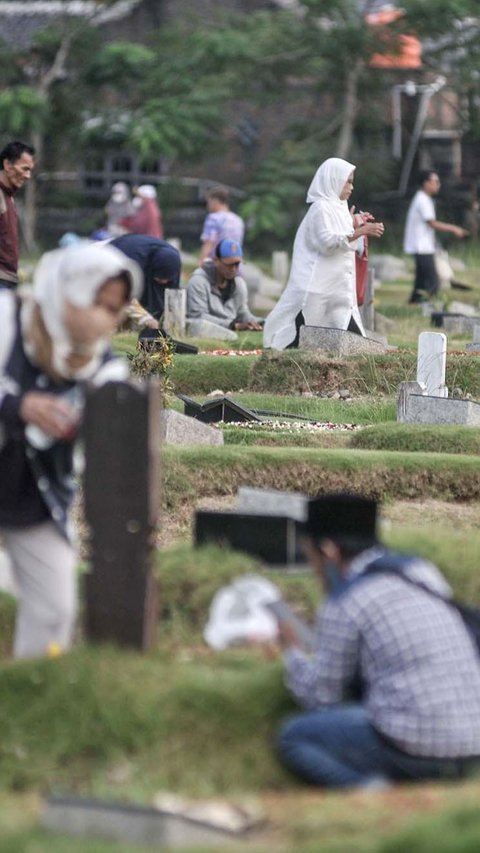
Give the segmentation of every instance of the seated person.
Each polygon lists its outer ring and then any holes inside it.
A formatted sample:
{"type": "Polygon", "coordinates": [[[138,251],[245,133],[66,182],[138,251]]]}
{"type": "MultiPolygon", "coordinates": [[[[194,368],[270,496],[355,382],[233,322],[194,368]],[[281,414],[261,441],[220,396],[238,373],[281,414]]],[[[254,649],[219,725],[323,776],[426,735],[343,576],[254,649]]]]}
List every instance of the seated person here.
{"type": "Polygon", "coordinates": [[[225,239],[217,243],[213,259],[205,262],[203,266],[195,269],[187,285],[187,319],[201,319],[236,331],[249,330],[261,331],[263,322],[251,313],[248,306],[248,295],[247,286],[243,278],[238,274],[243,255],[242,247],[236,241],[225,239]]]}
{"type": "Polygon", "coordinates": [[[452,592],[437,568],[423,559],[389,551],[377,541],[377,506],[374,500],[346,494],[330,494],[308,501],[308,518],[304,526],[306,555],[326,595],[317,617],[316,649],[313,654],[304,653],[297,631],[289,624],[281,625],[287,686],[304,710],[283,724],[279,740],[280,755],[287,768],[312,785],[336,787],[383,787],[392,782],[431,779],[452,781],[480,771],[480,663],[478,651],[458,610],[449,601],[452,592]],[[356,699],[350,693],[356,681],[356,699]]]}

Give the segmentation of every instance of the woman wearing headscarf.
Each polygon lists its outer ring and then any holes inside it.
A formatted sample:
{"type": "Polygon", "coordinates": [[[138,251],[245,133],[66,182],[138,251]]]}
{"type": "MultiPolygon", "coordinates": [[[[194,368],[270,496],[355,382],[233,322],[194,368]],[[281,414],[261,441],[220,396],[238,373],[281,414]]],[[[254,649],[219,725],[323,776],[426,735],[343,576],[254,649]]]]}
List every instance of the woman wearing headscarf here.
{"type": "Polygon", "coordinates": [[[84,243],[45,254],[36,268],[32,295],[21,299],[8,292],[0,294],[0,325],[2,332],[0,347],[0,535],[9,554],[19,599],[14,644],[15,657],[30,657],[70,647],[75,616],[75,552],[72,542],[69,509],[74,495],[73,466],[73,445],[86,384],[127,377],[128,369],[123,361],[113,358],[108,342],[129,299],[141,290],[141,270],[115,248],[84,243]]]}
{"type": "Polygon", "coordinates": [[[137,312],[135,304],[129,309],[128,315],[137,325],[157,328],[164,312],[165,289],[169,288],[178,289],[180,285],[181,261],[180,253],[176,248],[166,241],[153,237],[135,234],[129,234],[113,239],[109,245],[114,246],[139,265],[143,273],[144,281],[143,291],[138,301],[144,312],[137,312]]]}
{"type": "Polygon", "coordinates": [[[360,238],[368,236],[381,237],[384,231],[383,223],[373,222],[370,214],[356,214],[348,209],[348,200],[353,190],[354,165],[339,158],[328,158],[318,169],[308,190],[307,201],[310,206],[298,229],[294,243],[290,276],[281,298],[266,320],[264,328],[264,346],[280,350],[297,344],[299,326],[303,324],[347,330],[365,335],[357,303],[355,275],[355,253],[360,238]]]}
{"type": "MultiPolygon", "coordinates": [[[[130,188],[126,182],[118,181],[112,185],[110,197],[105,207],[105,226],[109,237],[119,236],[127,231],[126,227],[121,224],[121,221],[135,213],[135,208],[132,200],[130,188]]],[[[104,236],[96,239],[106,239],[104,236]]]]}
{"type": "Polygon", "coordinates": [[[122,219],[119,224],[130,233],[147,235],[155,238],[163,239],[164,233],[161,210],[157,200],[157,192],[154,186],[146,184],[138,187],[135,193],[135,198],[133,202],[135,209],[133,213],[122,219]]]}

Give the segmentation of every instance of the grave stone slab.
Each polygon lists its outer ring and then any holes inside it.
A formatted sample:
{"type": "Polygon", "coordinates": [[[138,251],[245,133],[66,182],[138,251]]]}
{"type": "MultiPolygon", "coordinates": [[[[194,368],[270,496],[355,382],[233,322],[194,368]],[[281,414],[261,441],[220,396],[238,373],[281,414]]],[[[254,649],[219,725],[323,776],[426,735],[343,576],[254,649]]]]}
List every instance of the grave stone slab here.
{"type": "Polygon", "coordinates": [[[473,339],[472,343],[467,345],[466,350],[472,354],[480,354],[480,323],[475,323],[473,330],[473,339]]]}
{"type": "Polygon", "coordinates": [[[158,621],[158,589],[152,567],[153,557],[153,538],[160,507],[160,472],[159,468],[161,388],[157,381],[141,384],[110,382],[96,389],[91,389],[87,395],[83,431],[86,461],[84,474],[85,514],[90,531],[89,544],[90,571],[86,574],[86,634],[90,640],[115,642],[145,650],[154,646],[158,621]]]}
{"type": "Polygon", "coordinates": [[[288,252],[284,251],[272,251],[272,275],[274,279],[284,285],[286,284],[289,275],[290,263],[288,252]]]}
{"type": "Polygon", "coordinates": [[[209,849],[222,845],[223,850],[226,845],[236,847],[235,842],[241,842],[251,837],[251,831],[259,826],[262,821],[245,819],[238,829],[226,829],[211,822],[165,810],[91,799],[59,796],[49,798],[43,811],[41,821],[43,826],[49,831],[64,834],[71,837],[109,840],[134,845],[151,847],[156,849],[195,848],[209,849]]]}
{"type": "Polygon", "coordinates": [[[373,254],[370,250],[369,257],[369,267],[374,271],[377,278],[380,282],[385,281],[393,281],[400,278],[408,278],[408,268],[405,260],[388,254],[373,254]]]}
{"type": "Polygon", "coordinates": [[[309,326],[301,326],[299,340],[299,348],[317,350],[326,354],[338,356],[355,355],[369,353],[385,353],[391,349],[385,343],[342,330],[323,327],[309,326]]]}
{"type": "Polygon", "coordinates": [[[203,319],[193,319],[187,318],[186,323],[186,332],[188,336],[193,337],[220,340],[232,341],[238,339],[238,335],[235,331],[203,319]]]}
{"type": "Polygon", "coordinates": [[[305,558],[301,550],[298,537],[297,522],[292,518],[282,515],[255,514],[232,511],[228,512],[197,510],[195,520],[195,545],[214,543],[230,547],[257,557],[271,565],[293,565],[305,563],[305,558]]]}
{"type": "Polygon", "coordinates": [[[448,334],[457,335],[472,334],[474,328],[480,321],[480,317],[476,316],[445,316],[443,323],[443,327],[448,334]]]}
{"type": "MultiPolygon", "coordinates": [[[[365,329],[371,330],[375,329],[375,319],[374,300],[375,286],[376,284],[375,273],[373,269],[368,269],[367,283],[363,305],[359,309],[360,313],[365,329]]],[[[373,337],[372,332],[368,331],[368,337],[373,337]]]]}
{"type": "Polygon", "coordinates": [[[238,512],[243,513],[267,515],[267,514],[288,516],[302,523],[306,518],[307,512],[308,497],[301,493],[241,486],[238,490],[236,508],[238,512]]]}
{"type": "Polygon", "coordinates": [[[224,439],[223,432],[200,421],[172,409],[164,409],[161,413],[160,419],[161,427],[161,435],[162,441],[166,444],[173,445],[192,446],[197,445],[220,446],[224,444],[224,439]]]}
{"type": "Polygon", "coordinates": [[[165,293],[165,297],[164,314],[162,323],[163,327],[167,333],[173,336],[181,336],[185,335],[186,327],[186,289],[182,288],[178,289],[166,288],[165,293]]]}
{"type": "Polygon", "coordinates": [[[426,391],[426,387],[424,383],[420,383],[416,381],[407,381],[399,384],[397,391],[397,422],[407,422],[408,403],[409,397],[413,394],[423,396],[426,391]]]}
{"type": "Polygon", "coordinates": [[[422,332],[419,336],[418,343],[417,366],[417,381],[425,385],[427,396],[448,397],[448,390],[445,385],[446,358],[447,346],[447,339],[445,334],[436,332],[422,332]]]}
{"type": "Polygon", "coordinates": [[[407,423],[449,425],[459,425],[480,427],[480,404],[467,400],[429,396],[421,396],[413,394],[408,396],[406,413],[401,422],[407,423]]]}
{"type": "Polygon", "coordinates": [[[452,301],[449,305],[449,312],[455,314],[460,314],[464,316],[471,317],[476,316],[477,312],[475,306],[469,303],[465,303],[460,301],[452,301]]]}

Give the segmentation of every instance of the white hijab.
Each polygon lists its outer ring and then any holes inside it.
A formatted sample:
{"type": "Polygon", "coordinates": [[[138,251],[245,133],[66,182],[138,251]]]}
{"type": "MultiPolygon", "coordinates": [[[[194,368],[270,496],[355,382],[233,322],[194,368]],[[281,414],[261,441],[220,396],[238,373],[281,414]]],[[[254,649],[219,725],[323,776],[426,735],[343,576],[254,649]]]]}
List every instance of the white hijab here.
{"type": "Polygon", "coordinates": [[[102,246],[86,241],[68,247],[43,254],[35,270],[33,288],[33,301],[39,306],[46,329],[52,341],[52,365],[58,374],[69,379],[86,379],[92,376],[99,365],[101,356],[107,345],[106,338],[100,338],[91,346],[91,360],[73,376],[67,364],[67,360],[72,351],[72,343],[65,325],[65,302],[80,308],[88,308],[95,304],[98,292],[108,279],[126,273],[130,284],[129,298],[140,297],[143,285],[141,268],[113,246],[102,246]]]}
{"type": "Polygon", "coordinates": [[[320,165],[312,181],[307,194],[307,203],[311,203],[321,198],[330,201],[337,201],[346,204],[346,202],[341,202],[339,197],[343,187],[349,176],[356,168],[354,165],[340,158],[329,158],[320,165]]]}
{"type": "Polygon", "coordinates": [[[321,200],[328,202],[330,210],[340,227],[349,229],[352,225],[352,218],[349,211],[347,200],[340,200],[340,194],[345,183],[356,166],[342,159],[333,157],[323,162],[318,169],[307,192],[307,203],[312,203],[321,200]]]}

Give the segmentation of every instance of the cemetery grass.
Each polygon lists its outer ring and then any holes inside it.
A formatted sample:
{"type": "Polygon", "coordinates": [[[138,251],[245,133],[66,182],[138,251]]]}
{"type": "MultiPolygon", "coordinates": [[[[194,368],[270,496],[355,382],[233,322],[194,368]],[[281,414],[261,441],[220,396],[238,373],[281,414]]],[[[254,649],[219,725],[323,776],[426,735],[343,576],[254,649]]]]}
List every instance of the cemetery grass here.
{"type": "MultiPolygon", "coordinates": [[[[2,852],[47,853],[122,850],[102,842],[63,842],[38,829],[39,797],[51,791],[149,805],[157,792],[166,790],[197,798],[221,797],[238,804],[253,799],[269,819],[266,828],[245,848],[251,851],[298,853],[361,851],[365,853],[456,851],[460,853],[479,848],[462,846],[463,830],[478,837],[478,821],[471,816],[480,792],[480,784],[406,786],[377,795],[357,793],[330,794],[306,789],[278,766],[272,742],[278,724],[294,707],[282,683],[280,663],[264,657],[256,648],[236,648],[218,654],[206,649],[200,638],[214,591],[240,574],[254,570],[272,578],[301,616],[312,619],[319,591],[309,571],[288,575],[265,569],[247,555],[211,547],[196,550],[182,544],[159,555],[158,571],[162,584],[162,621],[158,649],[146,655],[107,647],[87,648],[80,641],[73,653],[58,659],[4,663],[0,669],[2,739],[0,746],[0,825],[2,852]],[[451,839],[456,829],[458,846],[442,847],[442,836],[451,839]],[[413,818],[426,813],[426,817],[409,827],[413,818]]],[[[480,579],[476,571],[480,530],[467,537],[462,531],[429,524],[424,527],[383,528],[383,538],[392,546],[415,551],[438,562],[461,597],[480,603],[480,579]]],[[[2,609],[7,596],[0,596],[2,609]]]]}
{"type": "Polygon", "coordinates": [[[381,500],[417,499],[430,497],[448,501],[474,501],[480,499],[480,457],[457,454],[333,448],[276,447],[227,445],[222,447],[180,448],[167,448],[165,454],[165,499],[167,512],[176,512],[185,504],[190,506],[201,497],[219,497],[235,494],[240,485],[298,491],[311,496],[323,491],[347,490],[365,494],[381,500]]]}

